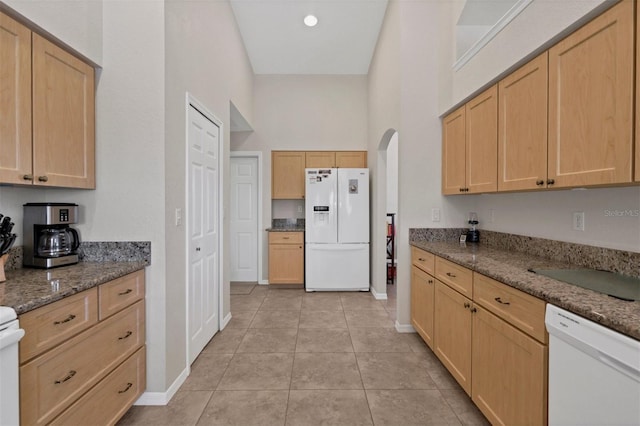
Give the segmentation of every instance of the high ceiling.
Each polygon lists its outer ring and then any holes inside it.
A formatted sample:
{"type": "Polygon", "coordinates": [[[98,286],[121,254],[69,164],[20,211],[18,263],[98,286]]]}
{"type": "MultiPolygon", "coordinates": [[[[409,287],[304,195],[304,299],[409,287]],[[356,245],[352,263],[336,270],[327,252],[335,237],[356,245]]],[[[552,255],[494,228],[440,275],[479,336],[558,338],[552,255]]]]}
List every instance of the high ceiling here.
{"type": "Polygon", "coordinates": [[[230,0],[232,7],[255,74],[367,74],[387,5],[387,0],[230,0]],[[318,19],[318,24],[314,27],[304,26],[303,19],[307,14],[314,14],[318,19]]]}

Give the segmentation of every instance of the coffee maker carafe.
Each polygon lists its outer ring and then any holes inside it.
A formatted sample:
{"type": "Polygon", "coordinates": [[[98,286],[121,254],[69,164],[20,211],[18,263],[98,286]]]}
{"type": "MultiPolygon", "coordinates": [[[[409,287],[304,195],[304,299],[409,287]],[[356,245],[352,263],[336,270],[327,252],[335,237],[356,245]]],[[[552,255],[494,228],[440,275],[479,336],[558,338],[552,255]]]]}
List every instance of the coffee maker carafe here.
{"type": "Polygon", "coordinates": [[[78,231],[68,226],[77,222],[78,212],[78,204],[64,203],[26,203],[24,207],[24,218],[23,227],[24,231],[23,266],[50,268],[78,263],[77,251],[80,244],[78,231]]]}

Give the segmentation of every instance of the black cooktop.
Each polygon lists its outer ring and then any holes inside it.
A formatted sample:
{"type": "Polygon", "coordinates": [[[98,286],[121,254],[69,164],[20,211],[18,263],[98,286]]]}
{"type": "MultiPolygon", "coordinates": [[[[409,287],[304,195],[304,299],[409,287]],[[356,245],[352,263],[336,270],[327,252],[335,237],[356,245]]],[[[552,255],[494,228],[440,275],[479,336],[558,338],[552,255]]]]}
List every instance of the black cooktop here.
{"type": "Polygon", "coordinates": [[[561,281],[598,292],[603,293],[616,298],[628,301],[640,301],[640,279],[606,271],[587,269],[530,269],[530,271],[542,275],[561,281]]]}

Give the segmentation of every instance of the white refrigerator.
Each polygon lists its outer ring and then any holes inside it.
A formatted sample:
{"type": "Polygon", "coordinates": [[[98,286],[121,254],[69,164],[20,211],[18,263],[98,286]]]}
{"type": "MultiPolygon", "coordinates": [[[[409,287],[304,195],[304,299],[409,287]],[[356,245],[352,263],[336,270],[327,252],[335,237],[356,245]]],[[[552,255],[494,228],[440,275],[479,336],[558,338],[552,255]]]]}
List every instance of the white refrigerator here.
{"type": "Polygon", "coordinates": [[[329,169],[307,168],[305,172],[306,187],[305,204],[305,287],[307,291],[368,291],[370,286],[369,271],[369,245],[370,239],[369,218],[370,214],[369,197],[369,170],[365,168],[335,168],[329,169]]]}

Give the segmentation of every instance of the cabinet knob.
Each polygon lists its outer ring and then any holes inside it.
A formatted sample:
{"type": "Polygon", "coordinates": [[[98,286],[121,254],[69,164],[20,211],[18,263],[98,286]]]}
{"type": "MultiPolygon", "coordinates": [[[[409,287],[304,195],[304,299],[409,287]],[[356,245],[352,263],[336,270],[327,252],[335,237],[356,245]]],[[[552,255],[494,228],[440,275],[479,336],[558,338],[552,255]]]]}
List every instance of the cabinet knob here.
{"type": "Polygon", "coordinates": [[[540,180],[542,179],[536,181],[536,185],[540,186],[544,185],[544,180],[540,180]]]}
{"type": "Polygon", "coordinates": [[[429,284],[433,284],[433,280],[429,279],[428,282],[429,284]]]}
{"type": "Polygon", "coordinates": [[[465,302],[464,305],[465,308],[470,308],[471,305],[469,304],[471,303],[465,302]]]}
{"type": "Polygon", "coordinates": [[[460,192],[464,192],[464,188],[460,188],[459,191],[460,192]]]}
{"type": "Polygon", "coordinates": [[[478,308],[475,307],[471,308],[471,312],[474,313],[478,312],[477,311],[477,309],[478,308]]]}
{"type": "Polygon", "coordinates": [[[33,181],[34,178],[33,175],[29,174],[25,174],[24,176],[23,174],[23,180],[26,180],[33,181]]]}
{"type": "Polygon", "coordinates": [[[418,258],[419,261],[423,262],[427,259],[424,258],[418,258]]]}
{"type": "Polygon", "coordinates": [[[48,181],[48,177],[46,175],[44,176],[40,176],[38,177],[38,181],[42,182],[46,182],[48,181]]]}
{"type": "Polygon", "coordinates": [[[553,179],[548,179],[547,182],[548,185],[553,185],[555,182],[555,180],[553,179]]]}

